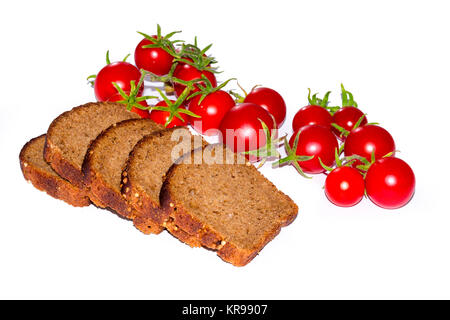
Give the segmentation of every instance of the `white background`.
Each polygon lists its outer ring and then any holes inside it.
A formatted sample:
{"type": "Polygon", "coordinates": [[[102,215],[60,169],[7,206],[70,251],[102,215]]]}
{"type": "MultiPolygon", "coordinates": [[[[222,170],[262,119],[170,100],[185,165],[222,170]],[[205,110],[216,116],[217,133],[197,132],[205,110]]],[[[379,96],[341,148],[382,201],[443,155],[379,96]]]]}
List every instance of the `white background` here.
{"type": "Polygon", "coordinates": [[[450,227],[448,158],[450,106],[448,100],[450,85],[449,5],[447,1],[169,1],[146,1],[33,1],[4,3],[0,12],[1,49],[0,54],[0,143],[2,171],[0,218],[0,298],[194,298],[274,298],[450,298],[450,227]],[[284,96],[288,106],[288,118],[281,131],[290,133],[292,116],[306,103],[307,87],[322,93],[333,89],[332,102],[339,104],[339,85],[342,81],[371,120],[379,122],[392,133],[402,158],[415,170],[417,182],[416,194],[412,202],[400,210],[390,211],[376,207],[367,199],[351,209],[338,208],[329,203],[323,193],[324,176],[316,176],[312,181],[304,179],[291,167],[274,170],[265,165],[262,172],[300,205],[299,217],[272,242],[245,268],[237,268],[221,261],[214,253],[201,249],[192,249],[165,233],[159,236],[144,236],[128,222],[95,207],[73,208],[36,190],[23,179],[19,168],[18,153],[26,141],[45,132],[51,120],[64,111],[95,98],[84,78],[103,67],[105,51],[110,49],[112,61],[132,52],[140,39],[137,30],[152,34],[160,23],[163,31],[183,30],[182,38],[189,41],[197,34],[202,47],[214,42],[212,50],[224,72],[219,79],[237,77],[247,89],[258,83],[274,88],[284,96]]]}

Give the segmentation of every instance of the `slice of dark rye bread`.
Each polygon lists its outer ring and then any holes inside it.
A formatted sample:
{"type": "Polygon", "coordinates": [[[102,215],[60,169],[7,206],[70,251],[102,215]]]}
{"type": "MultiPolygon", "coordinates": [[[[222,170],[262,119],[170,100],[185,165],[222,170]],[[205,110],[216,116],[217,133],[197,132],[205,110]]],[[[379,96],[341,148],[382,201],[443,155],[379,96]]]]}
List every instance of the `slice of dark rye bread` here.
{"type": "Polygon", "coordinates": [[[283,226],[290,224],[297,217],[298,207],[289,197],[281,192],[252,165],[246,162],[226,148],[220,145],[211,145],[201,149],[195,150],[183,159],[181,163],[174,164],[169,171],[161,191],[161,204],[164,211],[163,218],[173,227],[167,229],[181,240],[192,246],[200,245],[213,250],[224,260],[236,266],[244,266],[254,258],[262,248],[278,234],[283,226]],[[214,159],[222,159],[224,164],[216,164],[214,159]],[[176,233],[181,229],[183,233],[176,233]],[[239,160],[241,164],[235,163],[239,160]]]}
{"type": "Polygon", "coordinates": [[[123,173],[123,184],[122,191],[127,200],[131,203],[136,213],[134,220],[134,225],[141,231],[146,234],[154,233],[154,224],[163,227],[164,221],[160,214],[160,191],[163,184],[166,173],[175,161],[184,154],[191,152],[192,148],[201,147],[207,144],[200,136],[193,136],[186,127],[178,127],[153,133],[145,137],[138,142],[133,149],[127,161],[126,167],[123,173]]]}
{"type": "Polygon", "coordinates": [[[45,148],[44,149],[44,158],[60,176],[66,179],[79,188],[84,188],[83,182],[82,165],[87,150],[90,144],[101,132],[109,127],[113,124],[127,119],[140,118],[137,114],[128,111],[123,104],[103,102],[89,103],[76,107],[69,111],[65,112],[59,116],[51,123],[47,132],[45,148]]]}
{"type": "Polygon", "coordinates": [[[80,207],[91,205],[89,199],[84,191],[74,186],[69,182],[58,175],[44,159],[43,152],[45,141],[45,134],[30,140],[27,144],[25,144],[20,153],[19,157],[21,169],[26,180],[31,182],[33,186],[40,190],[45,192],[54,198],[62,200],[73,206],[80,207]]]}
{"type": "MultiPolygon", "coordinates": [[[[148,119],[131,119],[119,122],[111,126],[98,135],[96,139],[92,141],[88,149],[82,166],[82,170],[84,175],[84,182],[91,198],[96,199],[122,216],[129,219],[133,219],[136,213],[121,192],[122,182],[122,172],[125,166],[130,153],[137,142],[147,135],[164,129],[165,127],[148,119]]],[[[162,229],[153,227],[154,230],[157,234],[162,229]]]]}

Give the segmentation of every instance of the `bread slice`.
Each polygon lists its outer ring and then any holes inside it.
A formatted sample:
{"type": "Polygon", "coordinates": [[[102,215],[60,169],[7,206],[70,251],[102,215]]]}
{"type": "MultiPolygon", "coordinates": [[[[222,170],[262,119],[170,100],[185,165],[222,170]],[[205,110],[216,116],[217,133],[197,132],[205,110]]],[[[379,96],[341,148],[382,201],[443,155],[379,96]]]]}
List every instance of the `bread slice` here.
{"type": "Polygon", "coordinates": [[[222,259],[236,266],[244,266],[254,258],[262,248],[280,232],[281,227],[288,225],[297,217],[298,206],[287,196],[280,191],[253,166],[221,145],[211,145],[201,149],[195,150],[180,163],[174,164],[168,173],[161,192],[161,204],[165,212],[162,216],[166,218],[168,223],[172,224],[174,230],[180,229],[189,236],[192,245],[200,244],[205,247],[216,251],[222,259]],[[195,238],[197,242],[191,240],[195,238]]]}
{"type": "Polygon", "coordinates": [[[126,167],[123,173],[123,184],[122,191],[126,198],[132,205],[136,213],[134,220],[134,225],[141,231],[146,234],[153,233],[153,229],[155,224],[162,228],[164,220],[160,215],[160,204],[159,200],[160,192],[166,173],[174,162],[185,153],[191,152],[192,148],[199,147],[207,143],[199,136],[192,136],[187,127],[178,127],[153,133],[145,137],[136,144],[129,156],[126,167]]]}
{"type": "Polygon", "coordinates": [[[91,205],[89,199],[84,191],[74,186],[69,182],[58,175],[44,159],[43,152],[45,141],[45,134],[30,140],[27,144],[25,144],[21,151],[19,156],[21,169],[26,180],[31,182],[33,186],[40,190],[45,192],[54,198],[62,200],[73,206],[80,207],[91,205]]]}
{"type": "Polygon", "coordinates": [[[137,114],[127,111],[123,104],[103,102],[89,103],[76,107],[69,111],[65,112],[56,118],[51,124],[47,132],[44,154],[45,159],[60,176],[66,179],[74,185],[80,188],[84,187],[83,183],[82,164],[87,150],[91,141],[95,139],[101,132],[113,124],[126,119],[140,118],[137,114]]]}
{"type": "MultiPolygon", "coordinates": [[[[114,124],[104,131],[90,144],[83,163],[82,169],[84,176],[84,182],[86,187],[89,191],[89,195],[115,211],[121,216],[132,220],[136,216],[132,207],[121,193],[122,181],[122,173],[129,155],[136,143],[145,136],[154,132],[164,129],[162,125],[156,123],[149,119],[130,119],[114,124]]],[[[154,230],[159,233],[162,230],[154,230]]]]}

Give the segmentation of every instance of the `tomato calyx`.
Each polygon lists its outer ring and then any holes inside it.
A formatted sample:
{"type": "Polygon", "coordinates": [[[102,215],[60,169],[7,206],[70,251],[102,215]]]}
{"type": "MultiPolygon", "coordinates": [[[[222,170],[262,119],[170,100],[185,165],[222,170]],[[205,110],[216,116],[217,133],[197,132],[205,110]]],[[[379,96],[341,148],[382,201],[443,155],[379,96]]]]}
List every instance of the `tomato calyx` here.
{"type": "Polygon", "coordinates": [[[188,82],[180,80],[182,84],[187,85],[183,92],[174,103],[158,88],[155,88],[163,99],[167,106],[156,106],[150,107],[151,111],[155,110],[156,111],[164,111],[169,113],[169,117],[164,125],[166,127],[171,123],[174,117],[179,119],[184,122],[185,121],[179,113],[183,113],[196,118],[200,118],[200,116],[188,110],[181,107],[184,102],[192,89],[194,81],[190,81],[188,82]]]}
{"type": "MultiPolygon", "coordinates": [[[[353,129],[354,130],[359,127],[364,119],[367,115],[368,114],[363,114],[358,120],[353,127],[351,131],[349,131],[335,123],[330,124],[339,131],[343,136],[347,137],[350,133],[353,129]]],[[[377,123],[369,123],[372,125],[379,124],[377,123]]]]}
{"type": "Polygon", "coordinates": [[[94,74],[89,76],[85,79],[87,80],[89,85],[92,87],[94,87],[95,79],[97,76],[98,75],[94,74]]]}
{"type": "Polygon", "coordinates": [[[151,107],[146,107],[140,104],[148,99],[153,99],[158,97],[154,96],[138,96],[144,80],[146,74],[145,70],[141,70],[142,74],[139,81],[137,85],[136,85],[134,80],[130,81],[130,85],[131,89],[128,95],[117,83],[113,82],[112,83],[120,95],[124,99],[116,101],[117,103],[121,103],[126,105],[127,110],[131,111],[132,107],[144,110],[149,110],[151,107]]]}
{"type": "MultiPolygon", "coordinates": [[[[352,167],[353,163],[357,160],[359,160],[364,163],[364,164],[369,163],[366,158],[356,155],[348,156],[343,158],[342,160],[340,157],[341,151],[337,149],[335,149],[335,158],[336,168],[338,168],[343,166],[352,167]]],[[[322,161],[320,157],[318,159],[320,163],[321,166],[328,172],[332,172],[335,168],[325,165],[322,161]]]]}
{"type": "Polygon", "coordinates": [[[198,45],[197,38],[196,36],[194,39],[194,44],[188,44],[182,42],[180,52],[175,55],[174,65],[181,63],[187,64],[195,68],[200,71],[208,71],[214,73],[221,73],[217,69],[217,67],[211,67],[212,64],[216,64],[217,60],[212,56],[205,55],[206,53],[212,46],[212,44],[207,45],[204,49],[200,49],[198,45]]]}
{"type": "Polygon", "coordinates": [[[138,31],[136,32],[138,33],[151,42],[151,44],[145,45],[141,48],[160,48],[162,49],[174,57],[178,57],[176,52],[175,45],[177,43],[183,42],[183,40],[171,40],[169,39],[178,33],[181,33],[181,31],[174,31],[162,36],[160,24],[157,24],[157,33],[155,36],[151,36],[142,32],[138,31]]]}
{"type": "MultiPolygon", "coordinates": [[[[244,103],[245,99],[248,95],[247,91],[237,82],[238,87],[241,89],[244,95],[242,95],[232,90],[231,89],[228,93],[234,97],[236,103],[244,103]]],[[[254,85],[250,91],[251,93],[255,88],[260,87],[261,87],[261,85],[254,85]]]]}
{"type": "Polygon", "coordinates": [[[147,76],[148,74],[150,77],[150,81],[155,82],[160,82],[164,84],[164,88],[165,92],[170,94],[170,93],[174,92],[173,83],[178,83],[187,86],[190,84],[192,85],[191,91],[193,88],[193,84],[197,83],[198,82],[202,82],[206,81],[211,82],[205,77],[207,76],[202,75],[202,78],[198,79],[194,79],[189,81],[187,81],[174,77],[174,72],[177,65],[177,63],[174,63],[171,68],[168,74],[163,76],[160,76],[149,71],[145,71],[147,76]]]}
{"type": "Polygon", "coordinates": [[[195,92],[186,98],[189,100],[199,95],[201,95],[200,100],[199,98],[198,104],[202,104],[201,103],[208,95],[218,91],[224,88],[230,81],[235,80],[237,79],[235,78],[231,78],[227,80],[221,84],[216,87],[212,85],[210,80],[203,74],[202,74],[200,83],[196,84],[199,91],[195,92]]]}
{"type": "MultiPolygon", "coordinates": [[[[253,156],[259,159],[260,163],[257,168],[259,169],[261,167],[269,160],[275,158],[280,158],[281,156],[278,150],[279,146],[286,140],[286,135],[280,138],[276,138],[278,135],[278,130],[273,128],[272,132],[268,127],[265,122],[258,118],[262,126],[264,134],[265,134],[266,144],[258,149],[254,150],[244,151],[240,152],[240,154],[253,156]]],[[[276,124],[273,115],[272,117],[274,124],[274,128],[276,128],[276,124]]]]}
{"type": "Polygon", "coordinates": [[[287,156],[273,163],[272,166],[274,169],[283,165],[292,164],[297,170],[300,175],[311,180],[313,178],[307,175],[306,175],[297,162],[307,161],[313,159],[314,155],[310,156],[298,155],[296,153],[298,147],[299,137],[302,130],[301,128],[296,135],[292,148],[291,148],[285,135],[283,139],[285,149],[287,154],[287,156]]]}
{"type": "MultiPolygon", "coordinates": [[[[371,155],[371,160],[369,161],[364,157],[359,156],[357,155],[353,155],[349,157],[353,157],[358,160],[362,162],[364,164],[358,165],[355,167],[362,172],[364,177],[366,176],[367,172],[369,169],[377,160],[375,156],[375,152],[373,151],[371,155]]],[[[391,157],[397,152],[399,152],[399,150],[395,150],[395,151],[390,152],[380,158],[386,158],[391,157]]]]}
{"type": "Polygon", "coordinates": [[[331,91],[326,92],[323,98],[319,98],[317,97],[318,93],[314,93],[311,98],[311,90],[312,89],[308,88],[308,101],[309,105],[313,106],[313,105],[322,107],[328,111],[329,111],[332,116],[336,111],[340,109],[340,107],[336,106],[328,106],[329,100],[329,96],[331,93],[331,91]]]}
{"type": "Polygon", "coordinates": [[[353,94],[345,89],[342,83],[341,84],[341,91],[342,103],[342,107],[351,106],[358,108],[358,104],[357,103],[354,99],[353,94]]]}
{"type": "MultiPolygon", "coordinates": [[[[93,75],[90,75],[85,79],[89,82],[87,83],[93,87],[94,87],[95,79],[98,76],[95,74],[91,74],[93,75]]],[[[107,50],[106,55],[106,65],[110,65],[111,63],[109,55],[109,50],[107,50]]],[[[126,61],[130,55],[131,54],[127,54],[121,61],[122,62],[126,62],[126,61]]]]}

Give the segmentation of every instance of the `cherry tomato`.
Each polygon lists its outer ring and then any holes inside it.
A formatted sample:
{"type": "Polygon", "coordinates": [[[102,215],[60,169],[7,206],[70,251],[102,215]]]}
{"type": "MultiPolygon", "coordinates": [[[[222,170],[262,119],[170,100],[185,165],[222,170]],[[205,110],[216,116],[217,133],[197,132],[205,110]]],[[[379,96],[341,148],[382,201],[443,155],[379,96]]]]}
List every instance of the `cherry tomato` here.
{"type": "Polygon", "coordinates": [[[204,98],[200,104],[201,95],[194,97],[189,103],[189,110],[202,118],[196,118],[189,116],[189,122],[196,131],[202,134],[211,135],[217,134],[217,131],[222,120],[225,115],[231,108],[235,106],[235,103],[232,97],[225,91],[220,90],[209,94],[204,98]]]}
{"type": "MultiPolygon", "coordinates": [[[[150,113],[150,119],[158,123],[165,125],[170,116],[170,111],[152,110],[150,113]]],[[[178,126],[186,126],[188,123],[188,118],[187,114],[183,113],[179,113],[183,119],[184,121],[174,116],[170,123],[166,126],[166,128],[170,128],[178,126]]],[[[154,106],[160,106],[164,107],[167,106],[166,102],[164,101],[160,101],[154,106]]],[[[175,101],[171,100],[171,102],[175,103],[175,101]]],[[[180,107],[180,108],[185,109],[184,107],[180,107]]]]}
{"type": "MultiPolygon", "coordinates": [[[[332,123],[335,123],[349,132],[352,131],[355,125],[362,116],[364,116],[363,120],[361,121],[360,126],[366,125],[368,121],[363,112],[357,108],[352,106],[348,106],[342,108],[335,112],[332,118],[332,123]]],[[[341,141],[343,141],[347,138],[337,129],[332,126],[332,130],[341,141]]]]}
{"type": "MultiPolygon", "coordinates": [[[[381,158],[391,152],[395,152],[395,144],[393,139],[389,132],[381,127],[374,125],[364,125],[366,126],[359,127],[352,131],[350,133],[346,139],[344,149],[345,156],[358,155],[363,157],[370,161],[371,161],[372,153],[374,153],[376,159],[381,158]]],[[[359,164],[359,161],[354,162],[359,164]]]]}
{"type": "Polygon", "coordinates": [[[106,101],[118,93],[116,89],[112,83],[115,82],[123,91],[127,92],[131,92],[131,87],[130,82],[135,80],[135,84],[138,84],[141,74],[139,70],[134,66],[130,63],[121,61],[108,64],[104,68],[100,70],[95,79],[94,86],[95,95],[98,101],[106,101]]]}
{"type": "Polygon", "coordinates": [[[302,108],[296,113],[294,117],[292,126],[294,131],[296,131],[305,126],[310,125],[320,125],[329,129],[331,129],[332,117],[330,113],[323,107],[316,105],[309,105],[302,108]]]}
{"type": "MultiPolygon", "coordinates": [[[[303,156],[315,156],[311,159],[306,161],[299,161],[298,164],[305,173],[315,174],[324,172],[325,170],[321,165],[319,159],[327,166],[332,167],[335,162],[335,151],[339,146],[336,138],[330,130],[322,126],[316,125],[309,125],[300,129],[300,132],[296,154],[303,156]]],[[[290,139],[289,143],[292,149],[294,146],[294,142],[298,132],[297,130],[290,139]]]]}
{"type": "MultiPolygon", "coordinates": [[[[153,44],[151,40],[144,38],[137,46],[135,50],[134,57],[136,65],[139,69],[143,69],[151,72],[155,74],[160,76],[168,74],[171,68],[173,61],[173,57],[167,52],[161,48],[142,48],[146,45],[153,44]]],[[[156,35],[151,37],[156,38],[156,35]]]]}
{"type": "Polygon", "coordinates": [[[328,174],[325,183],[325,192],[328,199],[335,205],[343,207],[350,207],[355,205],[360,202],[364,195],[364,191],[365,187],[364,180],[361,174],[358,170],[350,167],[342,166],[335,169],[328,174]]]}
{"type": "MultiPolygon", "coordinates": [[[[144,110],[134,107],[132,107],[131,112],[133,112],[137,114],[143,118],[150,118],[150,114],[148,110],[144,110]]],[[[112,102],[123,100],[123,98],[121,95],[117,93],[117,94],[108,99],[107,101],[112,102]]],[[[145,107],[148,107],[148,105],[145,100],[144,101],[138,103],[145,107]]],[[[125,93],[129,94],[128,92],[125,93]]]]}
{"type": "Polygon", "coordinates": [[[282,125],[285,119],[286,115],[286,105],[284,100],[280,94],[276,91],[272,89],[264,87],[255,87],[245,98],[243,103],[253,103],[259,105],[265,109],[271,114],[273,115],[277,124],[278,128],[282,125]]]}
{"type": "MultiPolygon", "coordinates": [[[[189,81],[197,79],[201,79],[203,73],[206,77],[210,81],[212,86],[215,87],[217,86],[217,82],[214,73],[206,70],[201,71],[190,65],[186,63],[179,63],[175,69],[173,75],[174,77],[185,81],[189,81]]],[[[185,88],[185,85],[178,83],[174,83],[174,89],[177,96],[178,97],[181,95],[185,88]]],[[[191,93],[199,91],[198,87],[194,84],[194,88],[191,93]]],[[[189,57],[187,60],[191,60],[189,57]]],[[[201,84],[203,82],[198,82],[201,84]]]]}
{"type": "Polygon", "coordinates": [[[415,176],[412,169],[410,167],[406,162],[398,158],[392,157],[387,157],[378,160],[370,166],[366,176],[366,192],[371,201],[382,208],[393,209],[399,208],[407,204],[413,196],[415,189],[415,176]]]}
{"type": "Polygon", "coordinates": [[[263,128],[259,119],[265,123],[271,131],[273,128],[273,119],[269,112],[260,106],[252,103],[242,103],[230,109],[225,115],[219,127],[222,137],[222,142],[226,144],[229,148],[235,152],[239,152],[252,150],[256,150],[262,147],[266,144],[266,138],[263,132],[263,128]]]}

